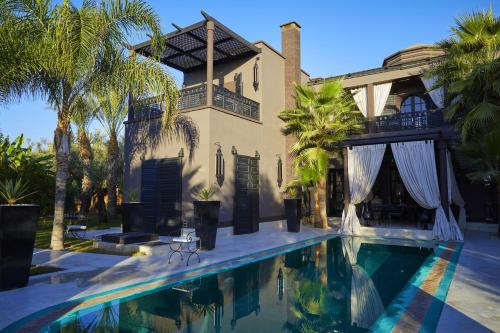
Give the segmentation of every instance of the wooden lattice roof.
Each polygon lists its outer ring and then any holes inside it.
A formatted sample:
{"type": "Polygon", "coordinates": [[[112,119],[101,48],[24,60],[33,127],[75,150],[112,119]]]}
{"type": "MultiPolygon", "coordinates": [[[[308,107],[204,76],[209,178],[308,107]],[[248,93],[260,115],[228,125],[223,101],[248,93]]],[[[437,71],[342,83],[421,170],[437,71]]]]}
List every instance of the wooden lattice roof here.
{"type": "MultiPolygon", "coordinates": [[[[244,39],[234,32],[213,18],[202,12],[205,19],[201,21],[184,28],[174,25],[177,30],[165,36],[166,44],[160,57],[160,61],[166,65],[184,72],[192,71],[206,66],[207,58],[207,21],[213,21],[215,26],[214,33],[214,52],[213,56],[214,64],[221,63],[230,60],[247,56],[251,56],[260,53],[260,49],[244,39]]],[[[134,51],[145,56],[152,56],[151,41],[147,41],[133,46],[134,51]]]]}

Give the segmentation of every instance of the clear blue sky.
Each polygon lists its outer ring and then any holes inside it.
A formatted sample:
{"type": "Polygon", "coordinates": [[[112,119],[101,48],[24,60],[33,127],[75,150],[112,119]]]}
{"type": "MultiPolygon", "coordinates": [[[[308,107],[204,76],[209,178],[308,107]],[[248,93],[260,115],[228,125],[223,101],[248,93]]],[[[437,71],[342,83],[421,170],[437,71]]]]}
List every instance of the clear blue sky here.
{"type": "MultiPolygon", "coordinates": [[[[165,0],[149,0],[161,18],[164,32],[173,31],[172,22],[184,27],[202,19],[200,11],[204,10],[249,41],[264,40],[277,49],[281,48],[279,25],[295,19],[302,27],[302,67],[313,77],[322,77],[346,73],[380,66],[384,57],[396,51],[417,43],[432,43],[448,36],[455,17],[472,10],[488,9],[491,3],[496,14],[500,5],[500,0],[421,0],[417,1],[401,0],[361,0],[353,1],[343,0],[303,1],[287,0],[218,1],[196,0],[169,1],[165,0]]],[[[56,123],[56,115],[42,100],[26,97],[22,102],[0,107],[0,131],[9,136],[16,136],[22,133],[33,140],[44,138],[51,140],[56,123]]],[[[181,80],[179,74],[172,70],[175,75],[181,80]]],[[[81,1],[74,1],[78,5],[81,1]]]]}

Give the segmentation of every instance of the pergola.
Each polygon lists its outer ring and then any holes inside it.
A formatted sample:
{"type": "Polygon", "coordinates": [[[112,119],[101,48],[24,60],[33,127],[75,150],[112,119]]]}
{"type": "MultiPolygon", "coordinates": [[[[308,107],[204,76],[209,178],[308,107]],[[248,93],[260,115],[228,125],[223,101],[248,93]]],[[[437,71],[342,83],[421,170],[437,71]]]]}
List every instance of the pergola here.
{"type": "Polygon", "coordinates": [[[161,54],[153,54],[150,40],[133,46],[132,50],[146,57],[155,56],[164,64],[168,66],[184,72],[191,72],[206,67],[207,95],[207,102],[211,103],[213,95],[213,65],[236,59],[255,55],[261,52],[261,50],[228,28],[218,21],[202,11],[203,20],[184,28],[172,24],[178,30],[165,35],[165,46],[161,54]]]}

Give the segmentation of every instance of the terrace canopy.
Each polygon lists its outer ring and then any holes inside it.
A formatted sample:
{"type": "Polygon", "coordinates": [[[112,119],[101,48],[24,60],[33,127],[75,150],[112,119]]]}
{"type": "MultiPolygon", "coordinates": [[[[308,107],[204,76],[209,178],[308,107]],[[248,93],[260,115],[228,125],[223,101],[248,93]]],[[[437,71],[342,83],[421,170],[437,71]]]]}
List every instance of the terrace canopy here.
{"type": "MultiPolygon", "coordinates": [[[[166,41],[165,46],[159,58],[162,63],[168,66],[184,72],[188,72],[200,69],[206,67],[209,72],[209,66],[242,57],[251,56],[260,53],[260,49],[251,43],[247,41],[212,17],[203,12],[204,20],[183,28],[173,24],[177,31],[171,32],[165,36],[166,41]]],[[[150,41],[147,41],[133,46],[133,50],[141,55],[149,57],[153,55],[150,41]]]]}

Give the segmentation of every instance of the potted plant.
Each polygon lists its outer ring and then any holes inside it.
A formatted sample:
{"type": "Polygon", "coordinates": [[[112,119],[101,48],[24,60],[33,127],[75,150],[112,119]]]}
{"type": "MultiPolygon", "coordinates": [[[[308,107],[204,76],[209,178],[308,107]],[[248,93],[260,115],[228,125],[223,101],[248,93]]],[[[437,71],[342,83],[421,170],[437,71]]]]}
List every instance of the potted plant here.
{"type": "Polygon", "coordinates": [[[206,188],[203,188],[196,194],[200,200],[193,201],[195,226],[196,235],[200,237],[201,245],[201,249],[206,250],[210,250],[215,247],[220,207],[220,201],[214,200],[210,200],[216,192],[215,187],[210,187],[206,188]]]}
{"type": "Polygon", "coordinates": [[[287,224],[287,228],[288,232],[300,232],[300,224],[302,215],[301,212],[301,208],[302,202],[300,198],[298,188],[293,186],[294,187],[288,187],[286,191],[287,198],[284,199],[285,209],[285,213],[287,224]]]}
{"type": "Polygon", "coordinates": [[[143,203],[138,200],[138,192],[134,190],[126,191],[126,201],[123,202],[121,207],[122,213],[122,232],[147,232],[154,233],[154,226],[145,225],[143,217],[144,215],[143,203]]]}
{"type": "Polygon", "coordinates": [[[20,204],[21,201],[35,192],[28,193],[28,185],[20,179],[15,181],[10,179],[0,183],[0,198],[8,204],[0,204],[0,290],[4,290],[22,287],[27,285],[29,278],[36,232],[40,209],[40,205],[24,204],[20,204]]]}

